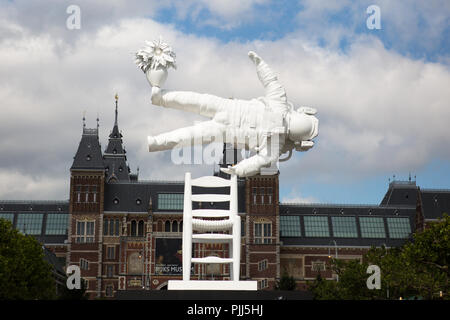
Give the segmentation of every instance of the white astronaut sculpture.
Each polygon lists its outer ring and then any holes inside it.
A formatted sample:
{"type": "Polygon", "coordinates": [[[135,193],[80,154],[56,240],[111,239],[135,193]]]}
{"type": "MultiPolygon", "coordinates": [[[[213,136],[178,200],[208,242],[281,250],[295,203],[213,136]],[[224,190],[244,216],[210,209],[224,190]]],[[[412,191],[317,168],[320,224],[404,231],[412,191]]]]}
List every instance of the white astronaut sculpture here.
{"type": "Polygon", "coordinates": [[[136,53],[136,62],[146,74],[148,80],[152,87],[151,102],[156,105],[196,113],[211,119],[189,127],[181,128],[155,136],[148,136],[148,146],[150,152],[167,150],[196,143],[206,144],[212,142],[212,137],[223,137],[223,142],[233,144],[255,152],[256,154],[239,162],[235,165],[220,169],[224,172],[244,177],[259,174],[262,168],[268,167],[277,162],[282,154],[289,153],[287,157],[279,161],[288,160],[292,154],[292,150],[301,151],[307,151],[315,145],[312,139],[318,135],[318,119],[313,115],[317,112],[314,108],[304,107],[294,109],[293,105],[287,99],[285,90],[270,67],[255,52],[249,51],[248,56],[255,63],[258,76],[265,89],[265,95],[256,99],[246,100],[222,98],[213,95],[184,91],[168,91],[161,88],[167,77],[167,68],[171,66],[175,68],[175,56],[170,47],[161,40],[146,44],[150,45],[136,53]]]}

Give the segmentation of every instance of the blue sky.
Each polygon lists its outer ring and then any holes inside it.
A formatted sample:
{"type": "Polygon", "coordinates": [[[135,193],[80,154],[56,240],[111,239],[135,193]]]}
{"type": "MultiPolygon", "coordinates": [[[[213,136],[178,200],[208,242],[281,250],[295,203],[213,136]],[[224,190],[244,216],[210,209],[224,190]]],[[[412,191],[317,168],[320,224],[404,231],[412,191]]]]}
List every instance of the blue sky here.
{"type": "Polygon", "coordinates": [[[200,117],[171,110],[162,110],[149,104],[150,90],[144,76],[133,63],[132,54],[147,41],[163,35],[177,53],[178,70],[170,72],[167,86],[171,89],[205,92],[228,97],[251,98],[264,94],[246,55],[249,50],[257,51],[276,71],[294,105],[305,105],[317,108],[320,127],[315,147],[281,165],[280,200],[292,202],[379,203],[387,189],[389,177],[407,181],[409,172],[422,188],[450,188],[450,130],[447,124],[450,114],[450,22],[450,3],[446,1],[337,1],[204,0],[132,1],[62,1],[44,0],[31,3],[23,0],[0,2],[0,79],[5,85],[0,90],[3,106],[0,110],[0,133],[7,137],[0,142],[0,199],[64,199],[68,197],[68,171],[79,140],[82,113],[86,113],[88,126],[95,127],[95,118],[99,113],[101,142],[104,148],[113,122],[113,97],[117,91],[120,97],[119,124],[123,132],[130,166],[133,172],[139,166],[141,179],[182,179],[184,172],[190,170],[195,174],[211,174],[212,166],[179,166],[170,162],[170,152],[149,155],[145,146],[146,137],[198,121],[200,117]],[[66,29],[67,7],[71,4],[79,5],[81,12],[81,30],[66,29]],[[371,4],[380,7],[381,30],[366,28],[367,9],[371,4]]]}

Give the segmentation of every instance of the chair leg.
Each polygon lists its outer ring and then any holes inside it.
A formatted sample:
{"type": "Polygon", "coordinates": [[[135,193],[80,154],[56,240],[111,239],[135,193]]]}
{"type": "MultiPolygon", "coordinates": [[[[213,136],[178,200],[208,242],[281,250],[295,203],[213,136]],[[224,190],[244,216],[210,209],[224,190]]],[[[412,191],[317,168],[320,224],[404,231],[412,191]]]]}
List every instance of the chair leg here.
{"type": "Polygon", "coordinates": [[[190,279],[191,266],[192,248],[192,226],[190,221],[185,221],[188,223],[185,223],[183,232],[182,249],[182,254],[183,276],[183,281],[189,281],[190,279]]]}
{"type": "Polygon", "coordinates": [[[239,281],[240,273],[240,248],[241,232],[241,228],[240,217],[236,215],[233,225],[232,233],[233,233],[232,257],[233,259],[232,268],[233,266],[232,279],[234,281],[239,281]]]}

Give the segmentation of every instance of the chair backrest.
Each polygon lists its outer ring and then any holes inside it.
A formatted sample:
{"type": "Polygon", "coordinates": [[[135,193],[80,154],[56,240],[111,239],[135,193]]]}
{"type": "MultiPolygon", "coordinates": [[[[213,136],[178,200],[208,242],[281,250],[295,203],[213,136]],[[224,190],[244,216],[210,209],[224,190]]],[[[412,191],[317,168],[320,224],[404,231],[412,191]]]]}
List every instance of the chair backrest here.
{"type": "Polygon", "coordinates": [[[237,176],[232,174],[230,180],[214,176],[206,176],[194,179],[191,179],[191,175],[188,171],[185,175],[184,211],[188,210],[193,216],[202,217],[223,217],[238,214],[237,187],[237,176]],[[229,202],[230,204],[229,210],[216,210],[200,209],[192,210],[192,201],[199,202],[229,202]],[[205,188],[213,188],[230,187],[230,194],[192,194],[192,188],[193,186],[205,188]]]}

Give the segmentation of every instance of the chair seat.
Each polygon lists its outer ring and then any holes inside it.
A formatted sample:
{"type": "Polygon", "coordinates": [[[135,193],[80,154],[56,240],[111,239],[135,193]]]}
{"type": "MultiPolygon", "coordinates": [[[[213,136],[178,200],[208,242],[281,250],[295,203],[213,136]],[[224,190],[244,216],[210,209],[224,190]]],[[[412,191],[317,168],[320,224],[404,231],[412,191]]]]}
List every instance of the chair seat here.
{"type": "Polygon", "coordinates": [[[231,219],[221,220],[208,220],[196,219],[192,219],[192,226],[193,230],[202,231],[221,231],[230,229],[233,225],[233,221],[231,219]]]}

